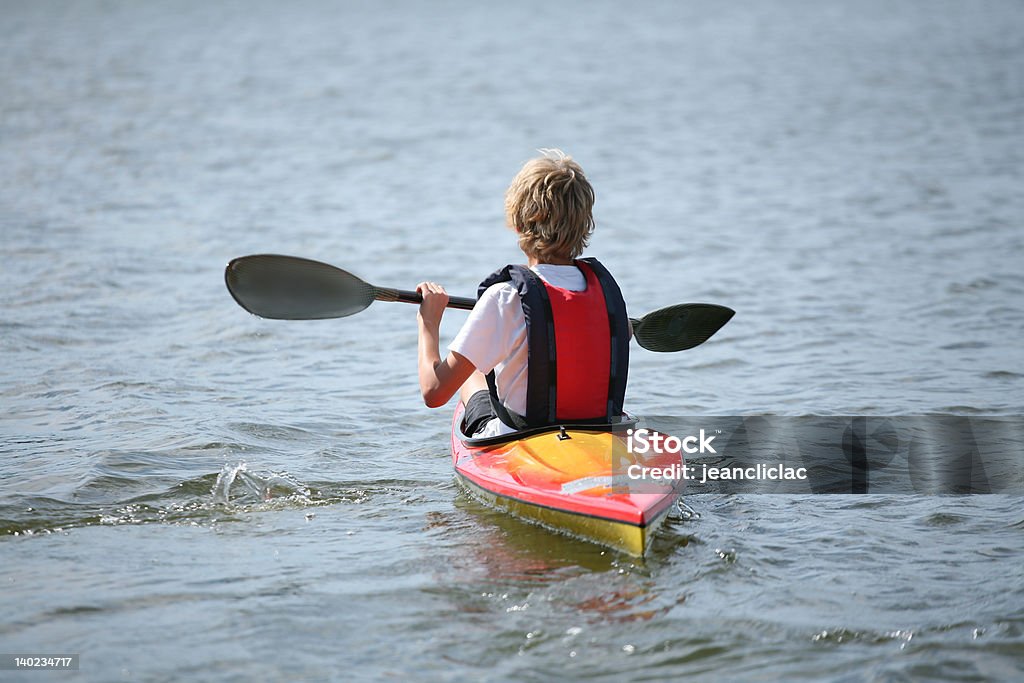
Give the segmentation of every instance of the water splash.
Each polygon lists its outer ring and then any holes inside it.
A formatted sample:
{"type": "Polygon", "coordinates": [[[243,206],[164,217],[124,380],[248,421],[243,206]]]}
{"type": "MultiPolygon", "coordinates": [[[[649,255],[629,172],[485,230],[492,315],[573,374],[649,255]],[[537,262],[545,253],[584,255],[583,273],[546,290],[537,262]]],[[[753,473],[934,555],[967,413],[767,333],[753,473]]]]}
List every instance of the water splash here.
{"type": "Polygon", "coordinates": [[[701,516],[699,512],[685,503],[682,498],[681,498],[676,501],[673,511],[680,520],[685,521],[697,520],[701,518],[701,516]]]}
{"type": "Polygon", "coordinates": [[[218,475],[211,492],[214,502],[224,504],[246,504],[268,502],[278,499],[297,500],[310,503],[311,491],[304,485],[285,473],[250,471],[246,462],[241,461],[234,464],[226,464],[218,475]]]}

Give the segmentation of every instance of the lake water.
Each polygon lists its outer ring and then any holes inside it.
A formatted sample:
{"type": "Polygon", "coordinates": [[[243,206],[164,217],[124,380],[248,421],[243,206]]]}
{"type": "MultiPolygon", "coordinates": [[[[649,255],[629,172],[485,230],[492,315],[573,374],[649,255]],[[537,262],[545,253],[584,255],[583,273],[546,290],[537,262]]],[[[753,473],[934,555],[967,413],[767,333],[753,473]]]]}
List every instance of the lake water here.
{"type": "MultiPolygon", "coordinates": [[[[667,415],[986,415],[1016,418],[1024,412],[1024,6],[1014,1],[692,2],[641,3],[93,2],[0,2],[0,455],[0,653],[80,653],[82,680],[666,680],[1009,680],[1024,677],[1024,507],[1020,496],[843,496],[693,495],[670,521],[644,563],[520,523],[481,506],[457,488],[446,449],[450,411],[423,408],[415,377],[415,307],[380,303],[352,319],[275,323],[246,315],[223,289],[222,268],[231,257],[258,251],[297,254],[338,264],[379,285],[407,288],[430,278],[465,296],[494,267],[521,259],[502,217],[504,187],[538,147],[561,147],[581,161],[597,191],[595,254],[617,275],[633,315],[682,301],[711,301],[737,309],[734,321],[701,348],[671,356],[633,350],[627,404],[635,413],[667,415]]],[[[6,672],[4,680],[65,680],[67,675],[6,672]]],[[[450,340],[465,314],[450,311],[441,332],[450,340]]]]}

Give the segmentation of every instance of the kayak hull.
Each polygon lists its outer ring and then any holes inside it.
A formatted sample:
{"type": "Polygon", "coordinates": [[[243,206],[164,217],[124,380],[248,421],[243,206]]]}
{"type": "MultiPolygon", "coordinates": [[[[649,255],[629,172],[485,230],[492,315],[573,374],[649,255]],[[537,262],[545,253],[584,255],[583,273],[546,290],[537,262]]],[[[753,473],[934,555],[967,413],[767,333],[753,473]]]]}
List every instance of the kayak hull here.
{"type": "Polygon", "coordinates": [[[469,439],[461,430],[464,408],[460,403],[453,416],[451,445],[454,468],[459,481],[469,493],[486,505],[555,531],[593,542],[635,556],[643,556],[682,490],[682,481],[636,484],[625,475],[630,463],[659,468],[682,464],[680,453],[661,453],[641,460],[627,449],[626,430],[636,424],[630,418],[614,425],[570,425],[509,435],[498,439],[469,439]]]}

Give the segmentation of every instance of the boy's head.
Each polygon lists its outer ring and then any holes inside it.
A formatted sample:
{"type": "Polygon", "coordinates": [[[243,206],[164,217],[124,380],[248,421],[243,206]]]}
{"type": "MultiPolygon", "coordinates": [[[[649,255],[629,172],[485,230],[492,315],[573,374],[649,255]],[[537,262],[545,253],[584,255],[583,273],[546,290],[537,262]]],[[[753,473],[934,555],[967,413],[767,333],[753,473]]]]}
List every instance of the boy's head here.
{"type": "Polygon", "coordinates": [[[586,247],[594,228],[592,213],[594,193],[580,166],[558,149],[541,149],[542,156],[528,161],[514,178],[506,193],[505,204],[507,222],[518,234],[520,247],[524,253],[543,262],[555,259],[570,259],[578,257],[586,247]]]}

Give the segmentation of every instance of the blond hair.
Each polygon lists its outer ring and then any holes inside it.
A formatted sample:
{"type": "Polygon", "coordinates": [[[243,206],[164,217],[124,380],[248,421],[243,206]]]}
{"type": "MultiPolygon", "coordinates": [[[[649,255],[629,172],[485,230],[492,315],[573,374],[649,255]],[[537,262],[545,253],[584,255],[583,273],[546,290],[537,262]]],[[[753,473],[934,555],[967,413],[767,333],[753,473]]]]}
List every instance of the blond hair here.
{"type": "Polygon", "coordinates": [[[594,229],[592,210],[595,198],[593,189],[579,165],[573,159],[557,149],[541,149],[542,156],[528,161],[514,178],[506,193],[505,207],[508,223],[518,234],[520,247],[526,254],[536,256],[543,262],[553,258],[576,258],[582,254],[594,229]]]}

